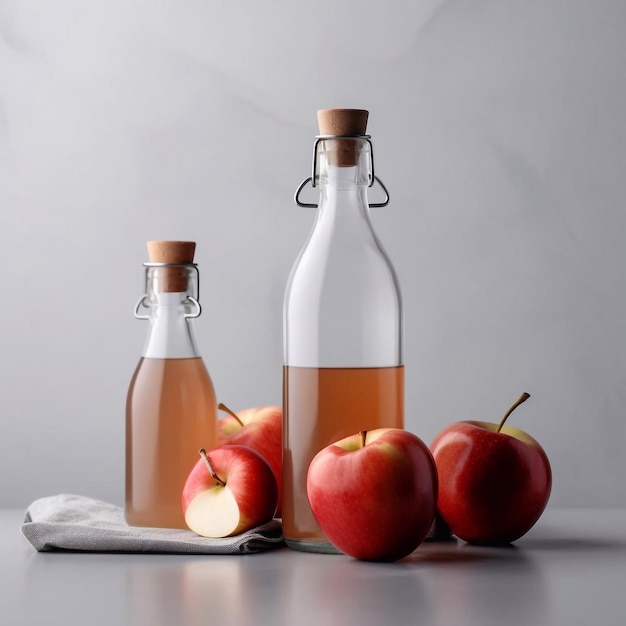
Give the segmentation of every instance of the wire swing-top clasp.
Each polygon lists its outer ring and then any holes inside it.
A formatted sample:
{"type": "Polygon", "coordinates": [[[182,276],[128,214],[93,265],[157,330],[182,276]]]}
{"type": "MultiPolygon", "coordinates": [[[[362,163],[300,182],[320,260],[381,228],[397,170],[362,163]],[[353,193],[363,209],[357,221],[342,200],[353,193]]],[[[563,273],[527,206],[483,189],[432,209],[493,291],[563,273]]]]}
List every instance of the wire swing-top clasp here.
{"type": "Polygon", "coordinates": [[[184,313],[184,319],[195,319],[201,315],[202,309],[199,302],[200,292],[200,284],[199,271],[196,263],[157,263],[147,262],[143,264],[146,269],[144,280],[144,293],[137,302],[134,309],[134,318],[141,320],[150,320],[150,315],[141,313],[142,308],[148,310],[151,308],[149,301],[149,284],[151,280],[151,270],[158,268],[167,268],[178,267],[192,269],[195,273],[195,281],[191,281],[195,287],[195,295],[188,295],[183,302],[184,306],[191,303],[192,307],[190,311],[184,313]]]}
{"type": "Polygon", "coordinates": [[[375,175],[373,146],[371,140],[371,135],[365,135],[357,136],[351,135],[317,135],[313,149],[312,176],[303,180],[298,187],[294,195],[294,201],[298,206],[306,208],[318,208],[319,204],[302,202],[299,197],[301,192],[309,182],[314,189],[317,185],[319,176],[318,169],[317,147],[321,141],[329,139],[363,140],[369,143],[371,168],[370,179],[368,186],[370,189],[376,181],[383,190],[385,194],[385,198],[382,202],[376,203],[369,203],[369,208],[379,208],[387,206],[390,200],[388,190],[381,180],[375,175]]]}

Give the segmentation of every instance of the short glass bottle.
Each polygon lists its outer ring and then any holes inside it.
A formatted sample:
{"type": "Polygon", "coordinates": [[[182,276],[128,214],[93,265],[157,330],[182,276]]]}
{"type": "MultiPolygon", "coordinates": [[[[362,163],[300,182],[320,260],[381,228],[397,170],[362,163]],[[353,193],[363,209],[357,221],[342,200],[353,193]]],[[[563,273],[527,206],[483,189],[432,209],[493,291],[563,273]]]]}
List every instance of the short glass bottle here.
{"type": "MultiPolygon", "coordinates": [[[[215,447],[217,438],[217,403],[212,381],[195,342],[192,320],[200,315],[198,268],[193,262],[172,262],[167,259],[181,259],[172,253],[172,244],[189,244],[193,242],[150,242],[151,258],[160,259],[146,264],[145,293],[136,306],[135,317],[149,321],[149,329],[143,353],[130,383],[126,408],[126,492],[125,515],[128,525],[173,528],[187,528],[182,510],[181,495],[186,478],[198,459],[198,449],[215,447]]],[[[183,258],[193,259],[193,249],[189,258],[188,252],[183,258]]]]}

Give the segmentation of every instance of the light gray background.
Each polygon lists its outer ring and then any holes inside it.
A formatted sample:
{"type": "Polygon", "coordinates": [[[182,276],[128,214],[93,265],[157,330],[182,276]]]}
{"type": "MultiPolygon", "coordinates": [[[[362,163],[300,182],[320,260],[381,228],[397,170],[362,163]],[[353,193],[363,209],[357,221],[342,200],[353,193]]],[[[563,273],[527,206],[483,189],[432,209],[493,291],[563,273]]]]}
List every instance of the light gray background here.
{"type": "Polygon", "coordinates": [[[123,498],[124,402],[128,383],[142,348],[146,326],[132,318],[132,308],[141,291],[146,239],[191,237],[198,242],[204,312],[195,329],[220,399],[235,408],[281,402],[282,296],[289,270],[311,227],[315,212],[293,206],[292,191],[309,170],[318,107],[368,107],[378,172],[393,194],[390,207],[374,211],[375,226],[398,272],[404,294],[407,427],[429,442],[446,423],[461,419],[497,419],[523,390],[533,395],[512,420],[540,440],[553,463],[553,506],[626,506],[624,404],[626,393],[625,287],[626,179],[626,2],[566,0],[291,1],[137,0],[3,0],[0,4],[0,207],[1,361],[0,506],[23,506],[38,496],[70,491],[121,503],[123,498]]]}

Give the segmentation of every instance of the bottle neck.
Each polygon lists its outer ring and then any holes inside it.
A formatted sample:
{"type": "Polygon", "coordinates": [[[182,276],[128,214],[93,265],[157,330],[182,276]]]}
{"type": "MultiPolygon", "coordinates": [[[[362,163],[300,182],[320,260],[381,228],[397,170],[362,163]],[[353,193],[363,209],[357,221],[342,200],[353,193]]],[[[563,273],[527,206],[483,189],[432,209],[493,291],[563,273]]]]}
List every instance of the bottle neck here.
{"type": "Polygon", "coordinates": [[[351,239],[365,234],[370,235],[374,232],[370,221],[367,194],[366,178],[358,166],[350,167],[343,167],[328,165],[325,169],[325,175],[320,178],[320,200],[315,230],[325,229],[332,229],[335,237],[347,237],[351,239]]]}
{"type": "Polygon", "coordinates": [[[354,192],[358,190],[366,191],[368,180],[366,175],[362,172],[362,168],[356,165],[348,167],[331,165],[327,165],[324,175],[320,179],[320,188],[336,192],[354,192]]]}
{"type": "Polygon", "coordinates": [[[188,292],[157,292],[152,294],[149,300],[150,304],[149,322],[150,326],[142,355],[147,358],[170,358],[174,359],[199,357],[191,321],[187,316],[189,308],[188,292]]]}
{"type": "Polygon", "coordinates": [[[343,219],[355,219],[363,216],[369,224],[369,210],[367,198],[367,190],[372,175],[371,144],[363,138],[356,137],[352,138],[329,138],[320,140],[316,145],[316,162],[319,175],[320,197],[320,209],[324,209],[327,214],[339,210],[343,219]]]}

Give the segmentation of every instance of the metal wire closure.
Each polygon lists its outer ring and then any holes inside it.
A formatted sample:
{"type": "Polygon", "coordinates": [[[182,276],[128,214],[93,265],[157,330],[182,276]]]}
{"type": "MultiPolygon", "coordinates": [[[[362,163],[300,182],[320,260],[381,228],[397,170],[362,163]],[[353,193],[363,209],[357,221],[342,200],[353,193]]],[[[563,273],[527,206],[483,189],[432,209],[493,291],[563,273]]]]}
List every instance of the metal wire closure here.
{"type": "Polygon", "coordinates": [[[317,185],[318,174],[317,169],[317,148],[320,142],[327,139],[341,139],[364,140],[369,144],[370,149],[371,171],[370,181],[368,185],[371,188],[377,181],[385,193],[385,201],[378,203],[369,203],[369,208],[379,208],[387,206],[390,200],[388,190],[381,180],[375,175],[374,164],[374,153],[370,135],[355,136],[349,135],[318,135],[314,144],[313,153],[312,176],[304,179],[297,189],[294,195],[294,201],[298,206],[306,208],[318,208],[319,204],[302,202],[299,198],[300,194],[309,182],[314,189],[317,185]]]}
{"type": "Polygon", "coordinates": [[[148,298],[148,269],[154,267],[184,267],[193,269],[196,274],[196,297],[188,295],[183,304],[191,303],[194,307],[193,311],[184,314],[184,319],[193,319],[200,316],[202,310],[199,302],[200,292],[200,282],[197,264],[193,263],[146,263],[142,264],[146,267],[144,282],[144,295],[141,296],[134,308],[134,317],[141,320],[149,320],[151,316],[139,313],[141,308],[149,309],[148,298]]]}
{"type": "Polygon", "coordinates": [[[194,305],[195,309],[192,313],[185,313],[184,315],[185,319],[192,319],[196,318],[200,316],[202,311],[201,306],[198,300],[192,296],[188,296],[186,299],[194,305]]]}
{"type": "Polygon", "coordinates": [[[149,307],[146,303],[147,294],[143,294],[145,295],[141,296],[135,307],[134,312],[134,318],[141,320],[149,320],[151,316],[147,315],[139,314],[140,307],[149,308],[149,307]]]}

